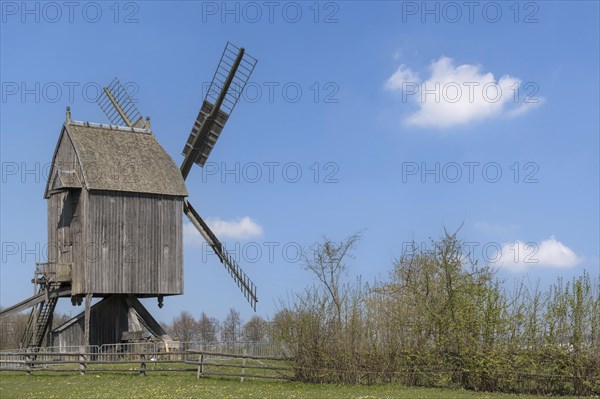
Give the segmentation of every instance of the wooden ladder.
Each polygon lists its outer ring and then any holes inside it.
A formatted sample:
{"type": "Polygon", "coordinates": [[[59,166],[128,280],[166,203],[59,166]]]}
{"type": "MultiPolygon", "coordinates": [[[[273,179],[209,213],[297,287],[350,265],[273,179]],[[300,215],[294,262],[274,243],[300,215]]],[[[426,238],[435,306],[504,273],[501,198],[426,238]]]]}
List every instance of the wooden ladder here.
{"type": "Polygon", "coordinates": [[[40,347],[49,328],[51,328],[52,318],[58,299],[58,295],[49,295],[50,292],[60,288],[61,283],[53,282],[40,285],[39,292],[44,292],[46,297],[39,305],[33,308],[30,314],[26,331],[25,332],[20,346],[26,348],[40,347]]]}

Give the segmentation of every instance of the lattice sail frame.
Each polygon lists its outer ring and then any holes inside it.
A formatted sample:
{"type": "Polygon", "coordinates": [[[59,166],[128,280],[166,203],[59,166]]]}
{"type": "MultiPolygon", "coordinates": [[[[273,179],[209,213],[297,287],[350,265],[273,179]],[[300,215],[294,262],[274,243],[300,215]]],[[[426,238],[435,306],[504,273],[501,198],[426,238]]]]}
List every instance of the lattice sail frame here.
{"type": "MultiPolygon", "coordinates": [[[[243,56],[225,96],[220,108],[226,113],[230,115],[236,106],[255,67],[257,62],[255,58],[244,52],[243,56]]],[[[223,52],[219,63],[205,96],[204,101],[208,101],[215,105],[226,81],[238,55],[242,49],[228,42],[223,52]]]]}
{"type": "Polygon", "coordinates": [[[203,103],[182,153],[186,158],[194,148],[197,155],[192,155],[194,163],[203,167],[216,143],[225,124],[239,101],[257,62],[255,58],[247,54],[244,49],[236,46],[228,42],[222,54],[218,65],[204,98],[203,103]],[[212,125],[207,129],[202,128],[211,114],[215,106],[219,108],[213,121],[209,121],[212,125]]]}
{"type": "Polygon", "coordinates": [[[116,77],[108,86],[104,88],[97,100],[99,106],[113,125],[145,128],[146,126],[141,115],[137,109],[134,102],[123,85],[119,81],[116,77]]]}

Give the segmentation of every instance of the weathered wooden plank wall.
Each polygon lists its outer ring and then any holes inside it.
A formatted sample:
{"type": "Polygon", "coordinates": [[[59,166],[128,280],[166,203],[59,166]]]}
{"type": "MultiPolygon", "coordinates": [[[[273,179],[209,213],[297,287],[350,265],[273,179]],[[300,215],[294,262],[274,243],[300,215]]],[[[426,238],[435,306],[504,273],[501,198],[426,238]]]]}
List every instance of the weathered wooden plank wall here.
{"type": "Polygon", "coordinates": [[[105,191],[91,191],[89,195],[86,231],[88,251],[86,262],[86,292],[101,293],[129,293],[141,295],[176,294],[183,294],[182,213],[182,198],[169,196],[105,191]]]}

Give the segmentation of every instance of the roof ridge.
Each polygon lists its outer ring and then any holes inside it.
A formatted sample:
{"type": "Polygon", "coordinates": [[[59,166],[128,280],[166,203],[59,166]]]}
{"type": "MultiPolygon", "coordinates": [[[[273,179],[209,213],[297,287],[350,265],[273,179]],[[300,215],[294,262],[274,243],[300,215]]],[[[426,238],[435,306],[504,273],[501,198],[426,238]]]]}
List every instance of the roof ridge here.
{"type": "Polygon", "coordinates": [[[151,130],[146,128],[130,127],[109,124],[95,123],[97,122],[82,121],[70,120],[66,123],[69,125],[81,126],[86,127],[99,128],[113,130],[118,130],[126,132],[132,132],[139,133],[152,134],[151,130]]]}

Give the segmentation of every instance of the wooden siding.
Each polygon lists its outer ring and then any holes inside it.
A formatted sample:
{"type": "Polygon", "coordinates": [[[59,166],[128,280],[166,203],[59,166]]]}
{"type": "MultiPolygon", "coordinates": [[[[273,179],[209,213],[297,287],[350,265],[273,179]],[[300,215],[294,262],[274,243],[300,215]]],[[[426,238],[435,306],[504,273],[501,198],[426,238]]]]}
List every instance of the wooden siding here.
{"type": "MultiPolygon", "coordinates": [[[[140,295],[167,295],[183,293],[183,272],[182,197],[107,191],[91,191],[88,198],[85,227],[87,240],[86,244],[85,275],[85,292],[108,294],[113,293],[128,293],[140,295]]],[[[73,280],[80,280],[82,276],[76,275],[73,280]]],[[[83,292],[76,289],[75,293],[83,292]]]]}

